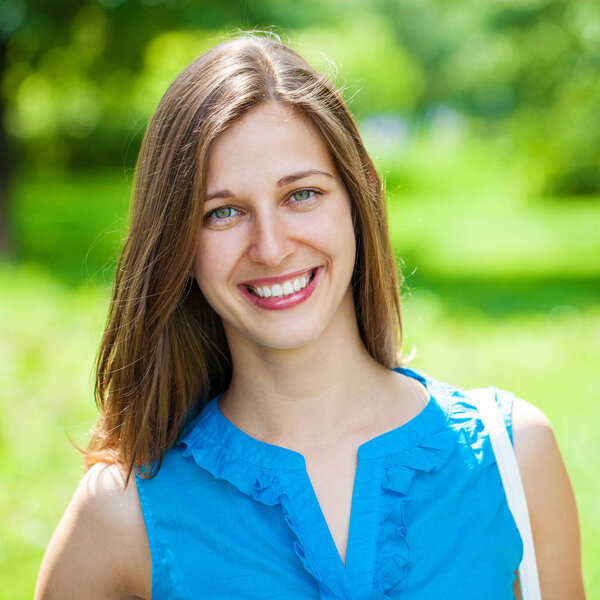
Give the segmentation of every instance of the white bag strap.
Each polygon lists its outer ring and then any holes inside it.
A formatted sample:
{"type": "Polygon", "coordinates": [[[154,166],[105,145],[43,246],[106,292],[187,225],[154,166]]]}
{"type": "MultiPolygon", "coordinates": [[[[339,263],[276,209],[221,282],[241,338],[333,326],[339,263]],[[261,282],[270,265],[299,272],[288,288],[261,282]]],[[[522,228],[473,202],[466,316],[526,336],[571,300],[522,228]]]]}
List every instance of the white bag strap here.
{"type": "Polygon", "coordinates": [[[523,544],[523,558],[519,568],[519,577],[522,596],[523,600],[541,600],[541,594],[531,527],[523,485],[515,455],[502,414],[496,402],[496,392],[493,388],[470,390],[468,397],[472,398],[488,432],[506,495],[509,507],[512,513],[521,536],[523,544]]]}

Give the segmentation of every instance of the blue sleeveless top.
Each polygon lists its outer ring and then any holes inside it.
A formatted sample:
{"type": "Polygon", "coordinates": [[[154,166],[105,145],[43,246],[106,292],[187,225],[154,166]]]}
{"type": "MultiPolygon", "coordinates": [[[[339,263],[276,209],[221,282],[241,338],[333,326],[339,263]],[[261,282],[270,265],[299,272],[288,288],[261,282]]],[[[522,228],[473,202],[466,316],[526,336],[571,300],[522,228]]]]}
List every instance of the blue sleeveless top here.
{"type": "MultiPolygon", "coordinates": [[[[135,476],[152,556],[152,600],[242,600],[352,600],[395,599],[426,600],[513,599],[512,585],[522,556],[522,541],[508,506],[489,438],[468,394],[410,369],[398,368],[398,372],[424,383],[431,397],[423,411],[404,425],[370,440],[359,447],[351,510],[346,565],[341,560],[313,490],[301,454],[251,438],[222,416],[215,397],[186,429],[177,444],[167,452],[157,476],[148,480],[135,476]]],[[[512,395],[492,389],[511,435],[512,395]]]]}

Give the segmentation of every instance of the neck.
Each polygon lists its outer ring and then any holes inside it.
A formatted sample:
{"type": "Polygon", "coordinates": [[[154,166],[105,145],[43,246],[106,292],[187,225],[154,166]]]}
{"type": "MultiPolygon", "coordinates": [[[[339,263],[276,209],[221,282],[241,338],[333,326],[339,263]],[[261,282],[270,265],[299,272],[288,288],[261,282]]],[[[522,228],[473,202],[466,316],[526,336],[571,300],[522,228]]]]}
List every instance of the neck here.
{"type": "Polygon", "coordinates": [[[326,439],[330,440],[353,428],[359,428],[371,419],[376,407],[373,390],[388,370],[377,363],[367,352],[360,337],[355,319],[350,326],[348,319],[334,319],[316,341],[298,348],[281,350],[261,346],[248,339],[229,339],[233,365],[233,378],[230,386],[220,401],[220,407],[226,417],[250,435],[269,443],[297,449],[305,448],[326,439]]]}

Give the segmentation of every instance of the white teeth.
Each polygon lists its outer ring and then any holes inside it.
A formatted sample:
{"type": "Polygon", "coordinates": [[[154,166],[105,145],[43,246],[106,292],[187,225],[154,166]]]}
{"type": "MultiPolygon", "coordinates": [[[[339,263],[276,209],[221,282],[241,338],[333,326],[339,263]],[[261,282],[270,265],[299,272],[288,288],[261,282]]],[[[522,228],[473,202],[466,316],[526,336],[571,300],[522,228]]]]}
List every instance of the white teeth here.
{"type": "Polygon", "coordinates": [[[250,290],[257,296],[266,298],[273,297],[281,297],[288,296],[299,291],[307,286],[310,280],[310,275],[308,276],[302,276],[291,279],[280,284],[275,284],[272,286],[266,286],[250,287],[250,290]]]}

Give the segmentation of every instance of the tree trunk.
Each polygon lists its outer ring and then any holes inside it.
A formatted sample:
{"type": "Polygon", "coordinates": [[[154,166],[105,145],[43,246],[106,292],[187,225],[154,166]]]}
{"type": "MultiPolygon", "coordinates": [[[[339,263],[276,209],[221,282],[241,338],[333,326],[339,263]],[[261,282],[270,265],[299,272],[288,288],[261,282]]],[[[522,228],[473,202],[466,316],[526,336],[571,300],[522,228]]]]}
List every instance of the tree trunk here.
{"type": "MultiPolygon", "coordinates": [[[[10,186],[13,163],[13,158],[10,146],[10,142],[6,130],[4,120],[4,100],[0,93],[0,257],[6,256],[13,251],[10,227],[8,220],[9,216],[9,206],[10,186]]],[[[7,64],[7,45],[8,40],[4,37],[0,37],[0,81],[3,80],[7,64]]]]}

